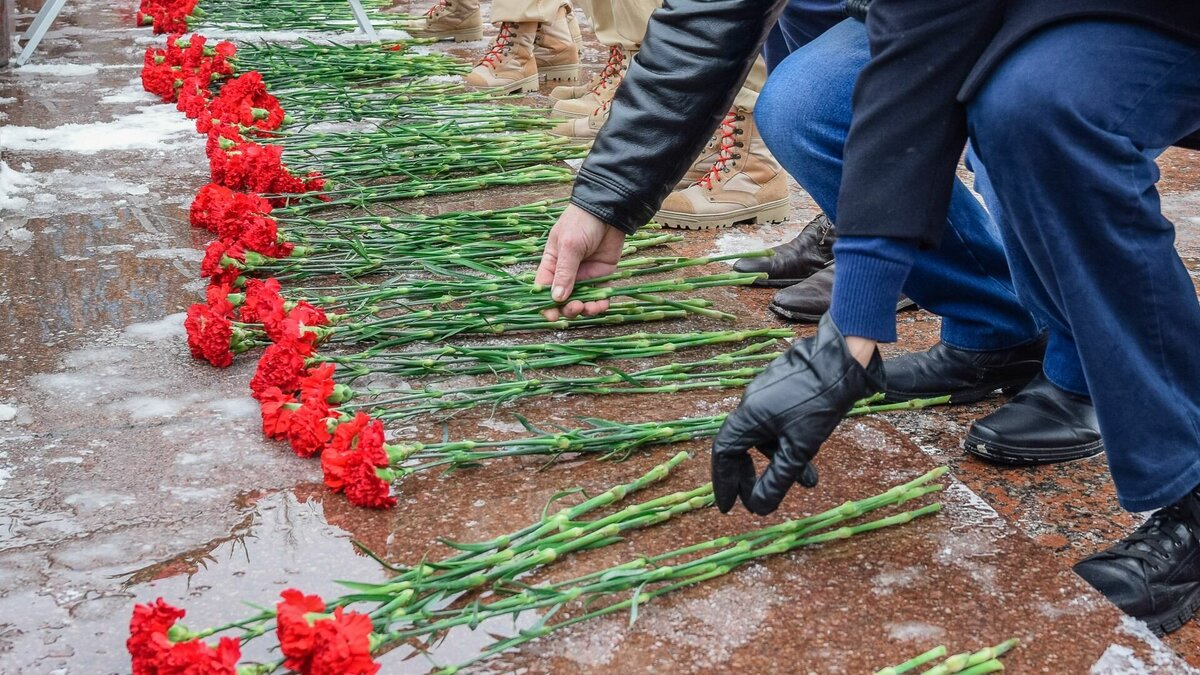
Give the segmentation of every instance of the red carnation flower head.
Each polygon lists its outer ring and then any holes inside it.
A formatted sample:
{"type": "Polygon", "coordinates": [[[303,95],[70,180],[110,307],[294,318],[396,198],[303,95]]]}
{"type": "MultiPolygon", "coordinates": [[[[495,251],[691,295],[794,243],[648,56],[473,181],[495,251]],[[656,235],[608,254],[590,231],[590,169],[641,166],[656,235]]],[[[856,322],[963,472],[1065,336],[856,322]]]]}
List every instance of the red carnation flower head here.
{"type": "Polygon", "coordinates": [[[216,649],[196,639],[174,640],[173,635],[187,632],[175,623],[185,615],[185,610],[175,608],[159,598],[153,603],[135,605],[130,624],[130,636],[126,643],[132,662],[133,675],[235,675],[240,653],[239,642],[231,638],[221,638],[216,649]]]}
{"type": "Polygon", "coordinates": [[[370,508],[390,508],[396,504],[396,498],[392,496],[390,483],[379,476],[377,469],[386,469],[389,465],[389,459],[384,447],[384,433],[382,422],[374,420],[363,428],[358,435],[355,452],[346,457],[343,478],[345,483],[343,489],[351,503],[370,508]]]}
{"type": "Polygon", "coordinates": [[[328,411],[328,400],[333,393],[335,388],[333,377],[336,368],[333,363],[323,363],[318,366],[309,370],[300,383],[300,399],[307,405],[324,406],[328,411]]]}
{"type": "Polygon", "coordinates": [[[248,216],[242,220],[242,230],[240,234],[240,238],[245,248],[270,258],[280,259],[290,257],[295,247],[288,242],[280,240],[276,222],[274,219],[260,215],[248,216]]]}
{"type": "Polygon", "coordinates": [[[323,310],[303,300],[297,303],[288,314],[288,318],[294,319],[305,326],[324,326],[330,323],[328,316],[323,310]]]}
{"type": "MultiPolygon", "coordinates": [[[[239,144],[246,142],[242,135],[239,127],[235,124],[226,123],[219,120],[212,120],[209,128],[200,132],[208,135],[206,146],[206,156],[211,158],[214,152],[221,149],[224,144],[231,150],[239,144]]],[[[198,126],[201,121],[198,119],[198,126]]]]}
{"type": "Polygon", "coordinates": [[[311,658],[308,670],[303,671],[304,675],[374,675],[381,668],[371,657],[373,627],[369,615],[353,612],[345,612],[343,608],[337,607],[331,618],[317,621],[312,643],[311,658]]]}
{"type": "Polygon", "coordinates": [[[189,119],[196,119],[207,107],[211,94],[208,89],[208,76],[204,75],[189,76],[185,78],[177,94],[177,109],[184,113],[189,119]]]}
{"type": "Polygon", "coordinates": [[[220,283],[211,283],[206,290],[206,297],[207,303],[212,311],[226,317],[232,316],[234,307],[228,296],[232,294],[236,291],[228,281],[224,281],[220,283]]]}
{"type": "Polygon", "coordinates": [[[309,615],[318,614],[322,617],[310,617],[316,620],[324,618],[325,602],[317,595],[306,595],[295,589],[285,589],[281,595],[282,600],[276,605],[277,617],[277,635],[281,650],[285,658],[284,667],[297,672],[305,673],[311,670],[311,658],[316,630],[309,615]]]}
{"type": "Polygon", "coordinates": [[[338,491],[342,490],[345,485],[345,479],[347,464],[351,455],[357,452],[358,436],[374,419],[362,412],[357,412],[351,420],[340,422],[334,431],[331,440],[322,451],[321,460],[325,483],[331,490],[338,491]]]}
{"type": "Polygon", "coordinates": [[[189,214],[192,226],[206,229],[217,234],[225,217],[225,213],[232,201],[234,192],[225,187],[214,183],[209,183],[200,189],[190,208],[189,214]]]}
{"type": "Polygon", "coordinates": [[[274,332],[273,327],[285,318],[284,301],[280,295],[281,285],[275,278],[269,278],[265,280],[251,279],[247,282],[245,291],[246,295],[245,300],[241,308],[241,317],[244,322],[263,324],[269,336],[274,332]]]}
{"type": "Polygon", "coordinates": [[[250,387],[253,397],[261,401],[264,392],[271,388],[277,388],[286,393],[291,394],[299,391],[302,378],[305,374],[305,360],[310,353],[308,345],[295,340],[283,340],[268,346],[260,360],[255,373],[250,382],[250,387]]]}
{"type": "Polygon", "coordinates": [[[245,250],[240,242],[227,242],[218,238],[207,247],[201,266],[201,276],[212,279],[212,283],[219,283],[228,282],[232,285],[241,274],[245,259],[245,250]]]}
{"type": "Polygon", "coordinates": [[[216,367],[226,367],[232,364],[233,355],[231,347],[233,338],[233,328],[228,316],[206,304],[193,304],[189,309],[184,323],[188,338],[188,344],[194,358],[207,360],[216,367]]]}
{"type": "Polygon", "coordinates": [[[259,401],[264,435],[271,439],[281,440],[286,438],[291,416],[300,406],[293,394],[285,393],[276,387],[269,387],[256,395],[259,401]]]}
{"type": "Polygon", "coordinates": [[[310,457],[320,452],[331,439],[331,435],[328,429],[330,416],[328,405],[323,403],[310,403],[302,402],[301,407],[293,413],[289,420],[289,426],[287,434],[289,442],[294,453],[301,457],[310,457]]]}

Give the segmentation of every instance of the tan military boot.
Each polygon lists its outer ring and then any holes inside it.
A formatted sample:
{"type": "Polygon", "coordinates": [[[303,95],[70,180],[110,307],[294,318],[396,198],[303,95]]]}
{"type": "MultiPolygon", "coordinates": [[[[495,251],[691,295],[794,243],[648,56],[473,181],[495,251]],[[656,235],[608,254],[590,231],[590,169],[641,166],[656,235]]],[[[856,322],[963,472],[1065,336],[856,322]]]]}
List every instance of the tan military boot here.
{"type": "Polygon", "coordinates": [[[722,127],[718,127],[717,131],[709,139],[704,148],[680,181],[676,184],[675,191],[682,190],[692,185],[708,174],[719,155],[722,138],[722,127]]]}
{"type": "Polygon", "coordinates": [[[609,61],[599,75],[596,84],[589,90],[580,93],[577,97],[561,99],[551,108],[554,115],[571,119],[587,117],[607,101],[611,100],[626,72],[634,52],[615,47],[610,48],[609,61]]]}
{"type": "Polygon", "coordinates": [[[598,136],[599,131],[608,119],[611,100],[604,102],[588,116],[565,120],[549,130],[550,134],[562,137],[570,138],[577,141],[586,141],[588,144],[598,136]]]}
{"type": "Polygon", "coordinates": [[[425,19],[403,26],[403,29],[414,37],[423,38],[436,38],[440,40],[467,41],[483,39],[483,29],[479,0],[439,0],[426,12],[425,19]]]}
{"type": "Polygon", "coordinates": [[[530,92],[538,90],[538,70],[533,54],[534,41],[538,27],[538,22],[525,22],[521,23],[503,22],[497,35],[476,67],[466,76],[465,81],[468,86],[494,88],[504,93],[530,92]]]}
{"type": "Polygon", "coordinates": [[[539,76],[549,81],[577,82],[579,78],[579,48],[573,40],[569,24],[574,17],[569,6],[564,4],[553,22],[538,24],[534,45],[534,56],[539,76]]]}
{"type": "Polygon", "coordinates": [[[789,197],[786,173],[769,152],[759,136],[751,112],[737,107],[725,117],[718,131],[718,156],[708,172],[694,184],[667,197],[655,218],[662,226],[685,229],[703,229],[722,228],[745,222],[758,224],[785,221],[789,214],[789,197]]]}

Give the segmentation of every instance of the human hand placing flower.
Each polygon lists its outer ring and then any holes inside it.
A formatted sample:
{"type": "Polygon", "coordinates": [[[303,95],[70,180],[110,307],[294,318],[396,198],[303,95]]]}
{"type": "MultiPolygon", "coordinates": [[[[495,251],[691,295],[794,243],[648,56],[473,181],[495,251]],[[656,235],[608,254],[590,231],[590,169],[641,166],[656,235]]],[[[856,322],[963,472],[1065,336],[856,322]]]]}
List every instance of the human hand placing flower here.
{"type": "Polygon", "coordinates": [[[605,276],[614,272],[621,255],[626,235],[593,215],[570,203],[550,231],[545,249],[535,277],[535,287],[542,288],[550,285],[552,299],[561,306],[542,312],[549,321],[556,321],[562,316],[572,318],[581,314],[592,316],[605,312],[610,305],[607,299],[584,302],[568,301],[577,281],[605,276]]]}

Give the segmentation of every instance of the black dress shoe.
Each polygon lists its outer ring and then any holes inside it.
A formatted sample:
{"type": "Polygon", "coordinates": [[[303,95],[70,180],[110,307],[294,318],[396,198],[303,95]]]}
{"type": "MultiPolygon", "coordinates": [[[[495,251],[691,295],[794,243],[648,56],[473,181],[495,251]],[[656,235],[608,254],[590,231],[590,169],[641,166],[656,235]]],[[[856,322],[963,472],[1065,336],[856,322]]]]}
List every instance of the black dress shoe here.
{"type": "MultiPolygon", "coordinates": [[[[830,265],[799,283],[781,290],[776,293],[768,307],[772,312],[787,320],[804,323],[818,323],[823,315],[827,312],[831,304],[833,283],[835,275],[835,265],[830,265]]],[[[916,307],[916,303],[901,294],[897,304],[897,312],[916,307]]]]}
{"type": "Polygon", "coordinates": [[[1033,342],[1013,349],[981,352],[962,350],[939,343],[926,352],[903,355],[885,362],[887,377],[886,401],[897,402],[920,398],[951,396],[951,403],[958,404],[976,402],[998,389],[1021,389],[1041,372],[1041,365],[1046,345],[1044,336],[1033,342]]]}
{"type": "Polygon", "coordinates": [[[732,268],[739,272],[767,273],[767,277],[755,281],[752,285],[766,287],[785,287],[794,285],[820,271],[832,263],[833,258],[832,247],[837,237],[833,225],[824,214],[820,214],[805,227],[797,237],[783,244],[772,248],[774,256],[739,259],[732,268]]]}
{"type": "Polygon", "coordinates": [[[1040,374],[1011,400],[989,415],[976,421],[966,436],[965,448],[968,453],[994,463],[1013,465],[1034,465],[1065,462],[1090,457],[1103,452],[1104,448],[1095,412],[1090,398],[1067,392],[1055,386],[1044,375],[1040,374]]]}
{"type": "Polygon", "coordinates": [[[1084,559],[1074,566],[1075,572],[1126,613],[1145,622],[1156,634],[1173,632],[1189,621],[1200,607],[1200,497],[1195,489],[1180,501],[1156,512],[1137,530],[1108,549],[1084,559]]]}

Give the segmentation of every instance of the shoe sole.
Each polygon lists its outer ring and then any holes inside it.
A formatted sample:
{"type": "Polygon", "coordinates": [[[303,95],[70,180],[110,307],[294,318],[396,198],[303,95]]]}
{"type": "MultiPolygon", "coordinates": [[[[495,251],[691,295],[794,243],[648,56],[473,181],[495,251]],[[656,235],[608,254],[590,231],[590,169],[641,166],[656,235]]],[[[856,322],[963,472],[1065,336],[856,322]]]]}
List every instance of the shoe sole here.
{"type": "Polygon", "coordinates": [[[1197,584],[1185,600],[1182,608],[1147,617],[1136,617],[1147,625],[1154,634],[1160,637],[1178,630],[1188,623],[1200,609],[1200,584],[1197,584]]]}
{"type": "Polygon", "coordinates": [[[579,82],[579,74],[580,70],[577,64],[570,65],[550,66],[543,66],[538,64],[539,79],[550,82],[559,82],[569,84],[573,84],[579,82]]]}
{"type": "Polygon", "coordinates": [[[728,228],[740,223],[753,224],[777,223],[786,221],[790,214],[790,204],[788,198],[763,205],[741,209],[721,216],[697,215],[678,212],[660,211],[653,219],[664,228],[694,230],[704,230],[728,228]]]}
{"type": "Polygon", "coordinates": [[[466,84],[466,86],[481,90],[492,91],[499,95],[536,92],[539,90],[539,80],[537,75],[533,75],[513,82],[507,85],[499,85],[495,86],[466,84]]]}
{"type": "Polygon", "coordinates": [[[917,399],[950,396],[949,404],[955,405],[975,403],[984,399],[997,390],[1001,390],[1006,394],[1016,393],[1032,380],[1033,376],[1027,378],[1013,378],[993,384],[954,391],[928,392],[912,392],[884,391],[884,401],[890,403],[904,402],[917,399]]]}
{"type": "Polygon", "coordinates": [[[482,40],[484,35],[482,26],[477,28],[446,32],[432,32],[415,29],[406,30],[413,38],[431,38],[443,41],[450,40],[457,42],[475,41],[482,40]]]}
{"type": "MultiPolygon", "coordinates": [[[[767,305],[770,311],[783,318],[795,322],[817,324],[823,316],[792,311],[772,302],[767,305]]],[[[897,305],[897,312],[902,311],[908,307],[903,306],[903,301],[897,305]]],[[[913,399],[927,397],[924,395],[920,396],[912,396],[913,399]]],[[[900,399],[892,402],[901,402],[912,399],[900,399]]],[[[916,306],[914,302],[912,306],[916,306]]]]}
{"type": "Polygon", "coordinates": [[[1009,466],[1032,466],[1070,462],[1092,457],[1104,452],[1103,440],[1079,446],[1031,449],[1023,448],[985,441],[968,433],[963,447],[967,453],[991,463],[1009,466]]]}

